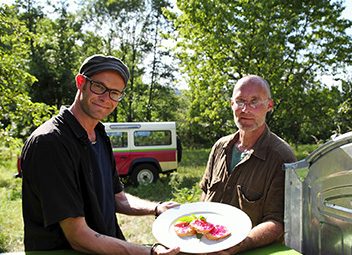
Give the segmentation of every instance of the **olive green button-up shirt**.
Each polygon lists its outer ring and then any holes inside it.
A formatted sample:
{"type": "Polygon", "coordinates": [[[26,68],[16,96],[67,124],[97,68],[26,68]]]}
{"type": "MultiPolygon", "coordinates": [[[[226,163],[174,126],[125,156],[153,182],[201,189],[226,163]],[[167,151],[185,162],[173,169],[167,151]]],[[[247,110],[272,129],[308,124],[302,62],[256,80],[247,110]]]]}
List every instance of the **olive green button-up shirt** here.
{"type": "Polygon", "coordinates": [[[229,171],[233,146],[238,140],[239,134],[237,133],[220,138],[212,148],[204,175],[201,181],[200,186],[206,195],[204,201],[208,201],[225,203],[236,207],[247,213],[251,220],[253,227],[267,220],[275,220],[283,223],[284,217],[284,196],[285,174],[283,167],[284,163],[296,161],[293,151],[287,143],[268,129],[267,125],[265,131],[245,157],[234,167],[233,171],[229,171]]]}

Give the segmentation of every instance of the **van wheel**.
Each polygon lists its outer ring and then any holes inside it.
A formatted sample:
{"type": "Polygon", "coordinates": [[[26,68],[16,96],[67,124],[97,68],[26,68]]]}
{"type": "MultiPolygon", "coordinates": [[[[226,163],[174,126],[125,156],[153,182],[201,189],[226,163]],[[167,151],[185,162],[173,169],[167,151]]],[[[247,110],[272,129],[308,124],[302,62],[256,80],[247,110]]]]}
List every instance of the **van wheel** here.
{"type": "Polygon", "coordinates": [[[132,184],[137,185],[141,185],[139,184],[146,185],[155,182],[156,182],[159,177],[159,175],[158,171],[155,166],[154,166],[150,164],[142,164],[138,165],[134,168],[131,176],[131,180],[132,184]]]}

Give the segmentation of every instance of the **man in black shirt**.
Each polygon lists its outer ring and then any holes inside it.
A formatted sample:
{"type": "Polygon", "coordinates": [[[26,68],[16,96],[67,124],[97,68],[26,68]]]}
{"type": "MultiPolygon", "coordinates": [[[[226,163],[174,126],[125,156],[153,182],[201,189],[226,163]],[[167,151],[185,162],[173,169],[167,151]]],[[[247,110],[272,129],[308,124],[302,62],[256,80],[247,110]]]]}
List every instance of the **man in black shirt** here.
{"type": "Polygon", "coordinates": [[[22,161],[21,166],[23,173],[23,195],[24,241],[26,251],[37,250],[73,249],[87,253],[102,254],[164,254],[171,255],[179,253],[178,247],[169,249],[159,246],[152,248],[126,242],[117,222],[115,212],[131,215],[139,215],[158,214],[178,204],[172,202],[168,202],[160,204],[135,197],[125,193],[115,168],[115,161],[113,156],[110,142],[100,121],[113,111],[124,96],[124,92],[129,76],[128,68],[118,59],[112,56],[94,55],[84,61],[76,77],[77,94],[73,103],[69,108],[62,108],[59,114],[43,124],[33,132],[26,142],[21,155],[22,161]]]}

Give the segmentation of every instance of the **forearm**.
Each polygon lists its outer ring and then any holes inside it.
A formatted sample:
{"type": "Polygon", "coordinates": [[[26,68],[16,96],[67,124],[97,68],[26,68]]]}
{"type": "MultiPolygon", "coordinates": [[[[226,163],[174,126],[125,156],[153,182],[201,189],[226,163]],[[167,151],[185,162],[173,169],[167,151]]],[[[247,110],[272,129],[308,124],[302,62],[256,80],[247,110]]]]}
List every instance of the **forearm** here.
{"type": "Polygon", "coordinates": [[[78,251],[87,253],[96,254],[122,254],[127,255],[142,254],[150,254],[150,248],[140,245],[131,244],[119,239],[100,234],[88,227],[83,217],[76,218],[68,218],[60,222],[60,225],[64,233],[66,238],[69,242],[72,248],[78,251]]]}
{"type": "Polygon", "coordinates": [[[123,192],[119,192],[121,193],[115,194],[115,199],[117,211],[116,212],[125,214],[130,215],[153,215],[157,216],[169,209],[174,207],[179,206],[179,203],[172,201],[162,202],[156,202],[145,200],[123,192]]]}
{"type": "Polygon", "coordinates": [[[275,221],[269,221],[260,224],[256,226],[251,230],[249,234],[240,244],[233,247],[229,250],[229,254],[234,254],[248,250],[267,245],[272,243],[278,240],[282,237],[284,231],[283,224],[275,221]]]}
{"type": "Polygon", "coordinates": [[[154,215],[155,213],[155,209],[158,204],[157,202],[148,201],[148,200],[141,199],[132,195],[124,193],[122,194],[119,193],[115,195],[115,200],[117,204],[117,212],[129,215],[154,215]]]}
{"type": "Polygon", "coordinates": [[[73,247],[75,250],[87,253],[94,254],[102,254],[133,255],[139,254],[144,255],[149,255],[151,247],[147,247],[140,245],[138,245],[114,238],[93,232],[93,233],[82,236],[83,242],[73,247]]]}

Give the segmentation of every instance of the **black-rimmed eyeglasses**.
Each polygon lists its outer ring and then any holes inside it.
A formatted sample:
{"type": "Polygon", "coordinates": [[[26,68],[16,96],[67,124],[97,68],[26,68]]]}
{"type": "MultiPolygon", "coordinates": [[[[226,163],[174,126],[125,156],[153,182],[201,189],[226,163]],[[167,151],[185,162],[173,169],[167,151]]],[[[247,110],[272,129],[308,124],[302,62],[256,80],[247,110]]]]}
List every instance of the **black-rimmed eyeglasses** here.
{"type": "Polygon", "coordinates": [[[102,95],[107,92],[109,92],[109,95],[110,99],[116,102],[118,102],[122,100],[125,95],[125,92],[114,89],[110,89],[100,82],[92,80],[92,79],[84,75],[83,75],[90,83],[90,89],[93,93],[98,95],[102,95]]]}

